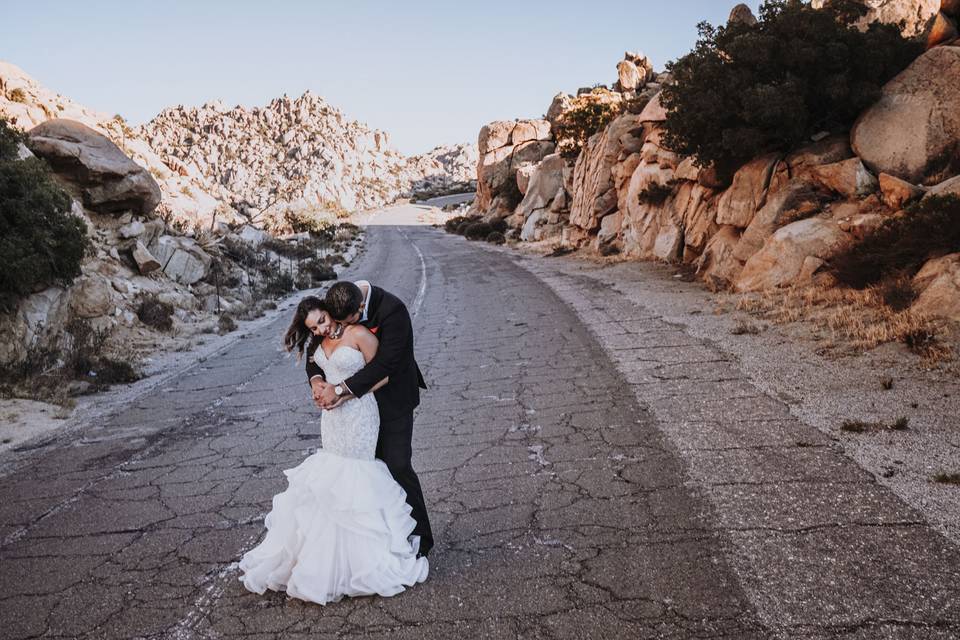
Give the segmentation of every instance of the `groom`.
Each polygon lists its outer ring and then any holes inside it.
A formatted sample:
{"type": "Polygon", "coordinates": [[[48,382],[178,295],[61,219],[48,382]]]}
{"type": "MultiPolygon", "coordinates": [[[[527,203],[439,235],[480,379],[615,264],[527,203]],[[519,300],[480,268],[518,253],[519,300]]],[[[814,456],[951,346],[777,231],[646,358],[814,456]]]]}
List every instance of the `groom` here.
{"type": "Polygon", "coordinates": [[[378,336],[379,344],[375,357],[362,369],[339,385],[327,384],[323,370],[312,360],[316,345],[308,351],[306,369],[315,401],[320,407],[330,408],[365,394],[379,381],[389,376],[389,382],[374,393],[380,413],[380,428],[375,456],[385,462],[395,480],[405,491],[417,525],[412,534],[420,536],[419,552],[426,557],[434,543],[420,483],[412,465],[413,410],[419,403],[419,389],[427,387],[414,357],[412,323],[405,305],[394,295],[365,281],[352,282],[340,281],[331,286],[326,295],[325,304],[332,318],[346,324],[360,323],[378,336]]]}

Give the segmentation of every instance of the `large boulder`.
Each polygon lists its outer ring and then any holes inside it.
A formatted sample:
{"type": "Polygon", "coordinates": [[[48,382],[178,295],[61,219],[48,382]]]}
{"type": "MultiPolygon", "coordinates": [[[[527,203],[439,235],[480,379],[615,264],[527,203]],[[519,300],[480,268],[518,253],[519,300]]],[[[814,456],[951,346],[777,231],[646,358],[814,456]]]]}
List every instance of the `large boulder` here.
{"type": "Polygon", "coordinates": [[[842,230],[835,220],[814,217],[791,223],[777,230],[760,250],[747,261],[735,283],[736,291],[754,291],[797,284],[809,279],[819,267],[852,242],[852,236],[842,230]]]}
{"type": "Polygon", "coordinates": [[[882,201],[889,207],[896,210],[901,209],[911,202],[921,197],[925,193],[923,189],[903,180],[887,174],[881,173],[879,176],[879,185],[882,201]]]}
{"type": "Polygon", "coordinates": [[[799,180],[794,180],[782,189],[769,197],[763,207],[759,209],[742,235],[733,253],[740,261],[745,262],[761,249],[771,235],[785,223],[792,213],[802,210],[806,213],[811,213],[820,207],[816,197],[808,185],[799,180]]]}
{"type": "Polygon", "coordinates": [[[757,19],[748,5],[742,3],[735,6],[731,11],[728,18],[728,24],[740,23],[749,26],[753,26],[757,24],[757,19]]]}
{"type": "Polygon", "coordinates": [[[922,291],[912,306],[913,310],[931,315],[948,318],[960,322],[960,253],[953,253],[928,261],[913,279],[915,289],[922,291]]]}
{"type": "MultiPolygon", "coordinates": [[[[861,29],[866,29],[871,23],[876,22],[895,24],[903,23],[903,35],[923,37],[928,33],[940,10],[941,0],[860,0],[861,4],[866,5],[867,11],[857,24],[861,29]]],[[[828,0],[812,0],[812,5],[816,8],[822,8],[828,0]]]]}
{"type": "Polygon", "coordinates": [[[173,280],[182,284],[192,284],[202,279],[207,273],[212,262],[212,258],[197,245],[192,239],[181,237],[162,235],[148,248],[150,252],[160,264],[165,274],[173,280]]]}
{"type": "Polygon", "coordinates": [[[717,223],[723,225],[731,225],[745,229],[750,223],[755,213],[765,202],[773,171],[780,159],[780,154],[767,154],[754,159],[739,169],[734,176],[732,184],[721,196],[718,203],[717,223]]]}
{"type": "Polygon", "coordinates": [[[960,81],[960,47],[946,46],[928,50],[885,86],[880,100],[860,116],[851,133],[851,140],[854,151],[874,173],[884,172],[915,184],[934,184],[960,172],[960,81]]]}
{"type": "Polygon", "coordinates": [[[521,120],[517,121],[496,121],[484,126],[481,130],[478,138],[479,160],[477,171],[477,191],[476,206],[479,211],[499,217],[510,212],[518,204],[517,192],[522,193],[517,184],[517,169],[535,164],[554,151],[555,145],[550,139],[550,123],[545,120],[521,120]]]}
{"type": "Polygon", "coordinates": [[[59,177],[79,191],[85,206],[92,210],[104,213],[121,212],[130,210],[143,214],[150,214],[161,201],[160,188],[149,172],[128,157],[105,136],[78,122],[55,118],[30,129],[27,144],[35,154],[46,159],[59,177]]]}
{"type": "Polygon", "coordinates": [[[708,241],[704,250],[696,263],[698,275],[714,290],[725,290],[731,288],[743,269],[743,263],[735,257],[735,249],[740,240],[740,230],[733,226],[727,225],[721,227],[708,241]]]}
{"type": "Polygon", "coordinates": [[[923,197],[925,198],[937,196],[945,196],[952,195],[960,197],[960,176],[956,176],[934,186],[929,189],[923,197]]]}
{"type": "Polygon", "coordinates": [[[565,163],[562,157],[558,154],[549,154],[541,162],[533,167],[524,197],[517,209],[516,213],[525,221],[534,211],[547,209],[553,200],[563,188],[563,178],[565,163]]]}
{"type": "Polygon", "coordinates": [[[622,137],[639,126],[640,120],[637,115],[627,113],[615,118],[603,131],[591,136],[577,160],[574,170],[570,223],[588,231],[596,230],[599,226],[601,218],[617,209],[618,195],[614,182],[613,169],[623,149],[622,137]]]}
{"type": "Polygon", "coordinates": [[[830,191],[849,198],[863,197],[876,191],[878,187],[878,180],[866,168],[860,158],[851,158],[846,160],[814,167],[810,172],[810,176],[816,183],[830,191]]]}
{"type": "Polygon", "coordinates": [[[97,273],[92,273],[81,277],[71,288],[70,307],[75,317],[89,319],[112,314],[114,309],[113,292],[113,287],[109,279],[97,273]]]}
{"type": "Polygon", "coordinates": [[[58,328],[66,325],[69,315],[69,305],[71,297],[66,289],[54,285],[20,300],[15,314],[0,314],[0,363],[10,363],[22,361],[31,346],[49,344],[56,340],[58,328]]]}
{"type": "Polygon", "coordinates": [[[641,83],[641,74],[637,67],[632,61],[626,60],[621,60],[617,66],[619,87],[624,91],[632,91],[637,89],[641,83]]]}

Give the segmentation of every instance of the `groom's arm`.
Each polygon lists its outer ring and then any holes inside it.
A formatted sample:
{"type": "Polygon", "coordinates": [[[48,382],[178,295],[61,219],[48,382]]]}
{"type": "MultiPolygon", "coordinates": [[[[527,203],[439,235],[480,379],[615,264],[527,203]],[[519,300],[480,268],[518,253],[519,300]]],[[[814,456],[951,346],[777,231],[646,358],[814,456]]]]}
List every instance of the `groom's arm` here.
{"type": "Polygon", "coordinates": [[[345,385],[354,396],[360,397],[372,390],[380,381],[397,373],[405,358],[407,346],[412,340],[412,325],[409,315],[404,307],[400,307],[397,311],[389,315],[380,323],[379,334],[382,338],[375,356],[363,369],[344,381],[345,385]]]}
{"type": "Polygon", "coordinates": [[[315,377],[319,377],[324,380],[326,380],[324,372],[314,361],[312,357],[307,357],[306,370],[308,379],[308,383],[312,383],[315,377]]]}

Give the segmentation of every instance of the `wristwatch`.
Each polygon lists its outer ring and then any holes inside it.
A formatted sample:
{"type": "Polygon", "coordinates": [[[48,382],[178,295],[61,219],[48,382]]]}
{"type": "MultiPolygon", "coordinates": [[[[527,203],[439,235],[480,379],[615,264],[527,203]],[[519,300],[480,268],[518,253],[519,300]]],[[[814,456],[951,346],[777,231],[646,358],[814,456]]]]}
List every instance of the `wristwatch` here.
{"type": "Polygon", "coordinates": [[[334,392],[338,397],[342,396],[345,392],[345,387],[341,384],[337,384],[334,388],[334,392]]]}

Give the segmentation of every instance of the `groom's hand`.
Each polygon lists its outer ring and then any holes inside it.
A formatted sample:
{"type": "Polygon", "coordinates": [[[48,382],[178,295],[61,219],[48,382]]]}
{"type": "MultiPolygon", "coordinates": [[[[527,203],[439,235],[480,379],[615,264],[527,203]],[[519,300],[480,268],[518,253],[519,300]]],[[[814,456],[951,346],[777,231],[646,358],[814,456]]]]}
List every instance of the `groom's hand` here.
{"type": "Polygon", "coordinates": [[[342,397],[336,395],[333,384],[326,383],[319,391],[319,396],[317,396],[317,389],[314,389],[315,397],[318,401],[318,405],[325,409],[329,409],[334,408],[342,397]]]}

